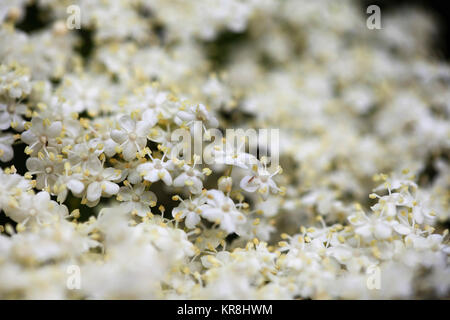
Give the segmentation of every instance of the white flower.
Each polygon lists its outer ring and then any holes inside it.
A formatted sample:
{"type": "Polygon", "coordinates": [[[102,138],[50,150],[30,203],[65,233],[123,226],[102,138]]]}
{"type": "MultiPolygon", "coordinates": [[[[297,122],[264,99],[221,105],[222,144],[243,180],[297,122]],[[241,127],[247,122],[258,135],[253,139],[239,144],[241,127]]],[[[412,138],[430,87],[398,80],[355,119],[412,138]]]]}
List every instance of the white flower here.
{"type": "Polygon", "coordinates": [[[146,180],[151,182],[155,182],[161,179],[167,185],[172,185],[172,179],[171,175],[169,171],[174,169],[172,160],[164,161],[164,156],[163,159],[154,159],[145,163],[139,165],[136,169],[139,174],[146,180]]]}
{"type": "Polygon", "coordinates": [[[232,177],[228,176],[223,176],[218,179],[218,189],[229,195],[232,190],[233,182],[233,181],[232,177]]]}
{"type": "Polygon", "coordinates": [[[149,134],[150,130],[154,123],[147,121],[145,117],[144,120],[136,122],[128,116],[124,115],[118,121],[121,128],[120,130],[112,130],[111,137],[119,146],[121,148],[124,159],[128,161],[134,159],[136,156],[136,152],[140,152],[146,146],[147,142],[147,135],[149,134]]]}
{"type": "Polygon", "coordinates": [[[0,134],[0,161],[5,162],[7,162],[13,159],[14,153],[12,146],[15,140],[13,135],[11,134],[0,134]]]}
{"type": "Polygon", "coordinates": [[[22,98],[29,94],[31,90],[30,78],[25,69],[21,67],[16,65],[11,65],[9,66],[2,64],[0,66],[0,95],[8,94],[10,98],[17,99],[22,98]]]}
{"type": "Polygon", "coordinates": [[[229,234],[237,231],[237,226],[246,222],[245,216],[237,209],[236,205],[231,198],[225,195],[222,191],[216,190],[208,190],[207,195],[206,204],[200,207],[202,217],[212,222],[219,223],[221,229],[225,230],[229,234]]]}
{"type": "Polygon", "coordinates": [[[245,169],[247,169],[253,165],[258,164],[257,158],[253,155],[245,152],[245,141],[238,141],[238,145],[236,148],[233,141],[228,141],[228,139],[224,145],[219,145],[214,147],[211,156],[215,164],[223,164],[236,166],[245,169]]]}
{"type": "Polygon", "coordinates": [[[172,140],[172,134],[173,132],[171,131],[170,124],[168,124],[166,130],[164,130],[159,126],[152,128],[150,133],[148,137],[148,139],[154,142],[156,142],[160,144],[169,150],[171,150],[177,148],[176,150],[178,150],[182,149],[182,142],[177,142],[172,140]]]}
{"type": "Polygon", "coordinates": [[[410,224],[408,221],[408,216],[407,218],[406,213],[404,217],[401,213],[398,217],[398,221],[394,221],[393,225],[393,229],[398,233],[401,235],[407,235],[414,232],[415,231],[414,224],[410,224]]]}
{"type": "Polygon", "coordinates": [[[379,197],[378,203],[370,208],[375,212],[379,212],[385,214],[389,217],[394,217],[397,213],[397,206],[403,205],[404,206],[410,204],[406,200],[408,195],[403,195],[399,193],[393,193],[386,196],[380,197],[375,194],[371,194],[372,197],[379,197]]]}
{"type": "Polygon", "coordinates": [[[15,221],[23,225],[30,224],[44,224],[58,221],[68,215],[67,208],[63,205],[59,205],[54,201],[50,199],[49,193],[42,191],[34,195],[26,193],[22,194],[19,199],[19,205],[16,207],[6,211],[6,214],[15,221]]]}
{"type": "Polygon", "coordinates": [[[91,167],[89,171],[89,175],[87,179],[89,184],[87,187],[85,196],[88,202],[87,204],[90,206],[96,205],[100,199],[101,195],[109,197],[118,193],[120,188],[115,182],[119,180],[121,176],[120,172],[112,167],[104,168],[101,162],[98,160],[95,165],[91,167]]]}
{"type": "Polygon", "coordinates": [[[42,119],[38,117],[34,117],[31,122],[31,128],[21,134],[21,140],[29,145],[25,151],[33,156],[43,149],[45,151],[50,147],[56,147],[57,143],[56,138],[60,136],[62,129],[62,123],[59,121],[52,122],[47,119],[42,119]]]}
{"type": "Polygon", "coordinates": [[[175,118],[175,122],[180,126],[183,122],[188,126],[192,125],[194,121],[201,121],[204,126],[216,128],[219,124],[217,119],[209,112],[203,104],[199,104],[190,107],[185,111],[179,111],[175,118]]]}
{"type": "Polygon", "coordinates": [[[61,174],[63,170],[63,165],[61,160],[52,159],[52,160],[48,157],[36,158],[32,157],[27,159],[26,164],[27,168],[32,175],[36,175],[36,187],[39,189],[45,189],[51,186],[55,183],[58,178],[59,174],[61,174]]]}
{"type": "Polygon", "coordinates": [[[85,188],[83,181],[83,175],[80,173],[75,173],[71,171],[69,162],[64,162],[64,172],[58,176],[58,179],[53,186],[53,191],[57,196],[57,201],[61,203],[65,201],[67,197],[69,189],[75,196],[80,197],[85,188]]]}
{"type": "Polygon", "coordinates": [[[443,236],[438,234],[432,234],[425,237],[416,233],[409,233],[405,238],[405,243],[407,246],[411,246],[418,250],[439,250],[439,249],[444,247],[442,244],[443,236]]]}
{"type": "Polygon", "coordinates": [[[376,187],[373,191],[388,190],[388,191],[397,190],[404,186],[406,187],[410,187],[414,189],[418,188],[417,184],[412,181],[405,176],[406,173],[402,174],[403,175],[394,174],[388,177],[386,177],[385,182],[376,187]]]}
{"type": "Polygon", "coordinates": [[[371,299],[448,297],[450,285],[448,230],[443,231],[450,218],[448,195],[450,171],[446,155],[449,148],[450,64],[429,57],[429,38],[434,32],[429,16],[405,11],[386,24],[394,27],[394,37],[382,32],[370,38],[360,26],[362,14],[352,1],[240,0],[166,1],[79,1],[82,26],[94,29],[91,55],[76,53],[77,35],[65,27],[67,1],[44,0],[32,2],[50,12],[38,32],[26,32],[16,27],[19,21],[30,22],[25,9],[30,0],[0,0],[0,81],[0,164],[0,214],[17,222],[0,226],[0,298],[116,299],[371,299]],[[81,289],[67,290],[67,266],[81,267],[81,289]],[[199,156],[198,144],[189,145],[188,134],[202,140],[204,167],[183,153],[193,148],[199,156]],[[226,38],[231,54],[215,50],[214,42],[228,31],[249,34],[243,41],[239,35],[226,38]],[[370,290],[368,280],[372,266],[380,268],[381,290],[370,290]],[[278,156],[286,172],[284,176],[266,161],[265,153],[278,156]],[[365,200],[367,188],[372,188],[371,175],[378,188],[365,200]],[[253,146],[251,128],[257,128],[257,146],[253,146]],[[25,146],[25,155],[12,152],[25,146]],[[391,40],[407,39],[400,46],[391,40]],[[274,128],[281,129],[278,143],[274,128]],[[158,214],[150,213],[157,204],[158,214]],[[291,30],[303,30],[301,36],[291,30]]]}
{"type": "Polygon", "coordinates": [[[127,179],[131,184],[137,184],[142,181],[142,178],[139,173],[136,169],[138,165],[142,164],[142,162],[135,160],[134,161],[124,162],[118,162],[115,166],[116,169],[121,170],[122,174],[122,176],[121,180],[127,179]]]}
{"type": "Polygon", "coordinates": [[[5,130],[11,127],[18,131],[24,131],[24,125],[25,121],[22,116],[26,114],[28,108],[23,104],[18,104],[14,103],[6,104],[0,103],[0,130],[5,130]]]}
{"type": "Polygon", "coordinates": [[[372,214],[369,218],[362,212],[357,212],[357,213],[348,217],[350,223],[355,226],[355,233],[361,237],[366,240],[376,239],[383,240],[389,238],[392,234],[393,226],[393,222],[386,221],[383,217],[372,214]]]}
{"type": "Polygon", "coordinates": [[[275,183],[272,178],[281,170],[279,169],[271,174],[267,169],[266,165],[261,165],[257,166],[255,165],[252,169],[253,174],[245,176],[240,183],[240,187],[244,190],[252,193],[257,191],[261,195],[264,200],[267,200],[270,192],[277,194],[280,190],[275,183]]]}
{"type": "Polygon", "coordinates": [[[156,205],[157,199],[156,195],[151,191],[145,191],[145,184],[141,183],[133,186],[128,183],[123,187],[121,187],[117,196],[117,199],[122,202],[120,206],[127,212],[138,215],[142,217],[146,216],[149,213],[151,213],[150,207],[154,207],[156,205]]]}
{"type": "Polygon", "coordinates": [[[80,166],[82,170],[87,169],[91,164],[98,161],[98,156],[101,154],[102,150],[98,148],[98,145],[93,140],[89,140],[91,141],[76,144],[71,148],[67,150],[69,162],[70,162],[71,166],[76,167],[80,166]]]}
{"type": "MultiPolygon", "coordinates": [[[[149,108],[149,115],[152,115],[154,117],[161,117],[164,119],[172,119],[177,110],[179,106],[179,102],[178,102],[168,98],[168,92],[163,91],[159,91],[156,86],[150,85],[152,86],[145,85],[142,92],[142,96],[139,96],[134,103],[135,103],[138,108],[143,105],[149,108]]],[[[154,122],[156,123],[156,118],[154,122]]]]}
{"type": "Polygon", "coordinates": [[[204,174],[195,168],[190,166],[185,163],[182,168],[183,172],[176,178],[174,179],[173,184],[176,187],[182,187],[187,186],[192,194],[197,194],[201,192],[203,187],[203,183],[202,181],[204,174]]]}
{"type": "Polygon", "coordinates": [[[206,200],[204,197],[201,196],[193,199],[186,199],[184,200],[180,198],[181,202],[178,207],[174,208],[172,211],[172,216],[177,220],[185,218],[185,224],[187,228],[192,229],[200,222],[200,215],[203,211],[199,207],[204,204],[206,200]]]}
{"type": "Polygon", "coordinates": [[[4,173],[3,169],[0,169],[0,209],[4,209],[12,205],[17,205],[17,201],[16,197],[20,196],[21,194],[30,190],[32,186],[31,181],[26,179],[18,174],[8,174],[4,173]]]}
{"type": "Polygon", "coordinates": [[[412,203],[412,211],[415,222],[420,224],[425,223],[434,223],[436,220],[436,213],[434,212],[430,202],[430,197],[426,193],[418,191],[415,195],[415,198],[412,203]]]}

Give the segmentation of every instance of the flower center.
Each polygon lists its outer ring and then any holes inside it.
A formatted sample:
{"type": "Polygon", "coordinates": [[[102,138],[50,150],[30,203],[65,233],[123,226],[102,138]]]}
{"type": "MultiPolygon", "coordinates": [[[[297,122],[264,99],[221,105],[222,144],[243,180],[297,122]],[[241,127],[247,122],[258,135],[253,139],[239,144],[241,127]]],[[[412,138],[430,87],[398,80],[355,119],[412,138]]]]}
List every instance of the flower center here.
{"type": "Polygon", "coordinates": [[[140,197],[138,195],[134,195],[133,194],[132,199],[134,202],[139,202],[140,201],[140,197]]]}
{"type": "Polygon", "coordinates": [[[39,140],[41,143],[41,144],[46,145],[47,141],[47,137],[45,136],[41,136],[40,135],[39,140]]]}
{"type": "Polygon", "coordinates": [[[191,169],[187,171],[186,174],[191,177],[195,176],[195,174],[193,170],[191,169]]]}
{"type": "Polygon", "coordinates": [[[159,162],[155,164],[154,167],[155,169],[160,170],[163,168],[161,164],[159,162]]]}
{"type": "Polygon", "coordinates": [[[229,204],[226,204],[222,206],[222,210],[225,212],[226,212],[230,211],[231,207],[229,204]]]}
{"type": "Polygon", "coordinates": [[[51,166],[49,166],[45,168],[45,172],[48,174],[52,173],[53,171],[53,167],[51,166]]]}
{"type": "Polygon", "coordinates": [[[202,114],[198,113],[197,116],[197,120],[204,121],[206,120],[206,117],[202,114]]]}
{"type": "Polygon", "coordinates": [[[137,135],[134,133],[130,133],[129,136],[129,140],[134,141],[137,139],[137,135]]]}

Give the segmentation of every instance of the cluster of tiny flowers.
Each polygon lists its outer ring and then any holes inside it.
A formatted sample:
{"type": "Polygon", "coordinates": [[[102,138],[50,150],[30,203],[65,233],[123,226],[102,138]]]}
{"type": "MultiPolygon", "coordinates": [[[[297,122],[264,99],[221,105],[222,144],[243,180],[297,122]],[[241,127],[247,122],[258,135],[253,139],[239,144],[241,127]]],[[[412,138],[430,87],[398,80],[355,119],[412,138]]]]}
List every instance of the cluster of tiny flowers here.
{"type": "Polygon", "coordinates": [[[8,0],[0,2],[0,299],[370,299],[448,297],[450,290],[450,251],[447,226],[450,220],[450,67],[430,53],[430,38],[435,30],[431,18],[417,10],[383,15],[383,30],[368,30],[365,13],[356,1],[262,0],[135,1],[67,0],[8,0]],[[234,128],[279,128],[280,140],[276,151],[259,144],[260,154],[252,154],[245,143],[226,140],[210,149],[216,161],[212,163],[173,136],[201,136],[200,144],[206,146],[213,132],[234,128]],[[67,7],[78,5],[80,30],[69,29],[67,7]],[[44,13],[36,29],[27,26],[28,12],[44,13]],[[75,287],[71,281],[74,265],[79,271],[75,287]],[[272,166],[275,161],[269,155],[279,154],[279,166],[272,166]]]}

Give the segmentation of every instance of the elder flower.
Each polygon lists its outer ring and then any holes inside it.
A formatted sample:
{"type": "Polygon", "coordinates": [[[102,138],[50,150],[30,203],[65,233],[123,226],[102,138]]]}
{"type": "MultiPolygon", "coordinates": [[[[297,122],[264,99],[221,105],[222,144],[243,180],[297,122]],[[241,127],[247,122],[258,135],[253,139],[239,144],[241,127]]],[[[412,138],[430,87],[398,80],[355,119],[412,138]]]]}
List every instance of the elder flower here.
{"type": "Polygon", "coordinates": [[[13,159],[14,153],[12,146],[15,140],[14,136],[11,134],[0,134],[0,161],[5,162],[7,162],[13,159]]]}
{"type": "Polygon", "coordinates": [[[190,107],[185,111],[179,111],[175,118],[175,122],[180,126],[183,122],[187,126],[191,126],[194,121],[201,121],[204,127],[213,127],[213,128],[217,127],[219,123],[217,119],[209,112],[203,104],[199,104],[190,107]]]}
{"type": "Polygon", "coordinates": [[[93,206],[97,204],[100,199],[101,195],[109,197],[118,193],[120,188],[116,183],[121,177],[121,173],[117,170],[111,167],[105,168],[103,166],[99,159],[92,168],[84,173],[88,175],[87,179],[88,183],[85,196],[86,198],[88,206],[93,206]]]}
{"type": "Polygon", "coordinates": [[[204,174],[198,170],[195,169],[196,161],[195,161],[192,167],[186,164],[185,163],[182,167],[183,172],[176,178],[174,179],[173,184],[176,187],[182,187],[187,186],[192,194],[197,194],[202,191],[203,185],[202,179],[204,178],[204,174]]]}
{"type": "Polygon", "coordinates": [[[31,122],[31,128],[27,130],[21,134],[21,140],[27,144],[28,144],[25,151],[28,154],[32,155],[36,155],[39,151],[43,150],[46,152],[49,147],[56,147],[58,143],[57,142],[57,138],[61,135],[62,129],[62,123],[59,121],[52,122],[47,119],[42,119],[38,117],[34,117],[31,122]]]}
{"type": "Polygon", "coordinates": [[[80,167],[81,170],[86,170],[89,166],[97,161],[99,156],[102,152],[102,149],[99,149],[97,144],[92,140],[80,143],[75,145],[71,148],[65,150],[68,155],[68,159],[72,167],[80,167]]]}
{"type": "Polygon", "coordinates": [[[136,152],[140,153],[145,147],[147,143],[147,137],[153,124],[146,120],[136,121],[125,115],[119,118],[120,130],[112,130],[111,137],[115,142],[119,144],[119,148],[122,152],[124,159],[128,161],[134,159],[136,156],[136,152]]]}
{"type": "Polygon", "coordinates": [[[275,194],[281,191],[273,180],[272,178],[282,170],[279,167],[274,173],[270,173],[267,169],[266,163],[258,165],[254,165],[252,168],[252,174],[248,175],[243,178],[240,183],[240,187],[244,190],[252,193],[257,191],[261,196],[264,200],[268,200],[269,192],[271,192],[275,194]]]}
{"type": "Polygon", "coordinates": [[[120,207],[124,209],[125,211],[142,217],[146,216],[151,212],[150,207],[156,206],[157,198],[155,194],[151,191],[146,190],[146,185],[142,183],[137,184],[133,186],[127,181],[124,181],[125,186],[120,188],[117,196],[117,200],[121,201],[120,207]]]}
{"type": "Polygon", "coordinates": [[[43,191],[36,194],[32,194],[24,193],[19,199],[19,205],[7,211],[9,217],[22,225],[31,224],[44,224],[58,221],[68,215],[67,209],[64,205],[60,205],[50,199],[50,193],[43,191]]]}
{"type": "Polygon", "coordinates": [[[222,191],[216,190],[209,190],[206,195],[206,204],[200,206],[201,212],[202,217],[212,222],[220,224],[220,228],[224,230],[229,234],[237,231],[237,226],[246,222],[245,216],[237,209],[237,205],[234,203],[232,199],[225,195],[222,191]]]}
{"type": "Polygon", "coordinates": [[[139,174],[147,181],[154,182],[161,180],[168,186],[172,184],[172,177],[169,171],[174,169],[174,163],[170,160],[164,161],[164,157],[161,159],[154,159],[145,163],[138,165],[136,169],[139,174]]]}
{"type": "Polygon", "coordinates": [[[200,208],[206,201],[205,197],[201,196],[193,199],[186,199],[184,200],[176,196],[176,199],[179,199],[181,202],[178,207],[174,208],[172,211],[172,216],[177,220],[185,219],[185,224],[187,228],[192,229],[200,222],[202,210],[200,208]]]}
{"type": "Polygon", "coordinates": [[[0,130],[5,130],[11,127],[17,131],[23,131],[24,127],[25,121],[22,116],[26,114],[28,108],[23,104],[18,104],[14,103],[6,104],[0,103],[0,130]]]}
{"type": "Polygon", "coordinates": [[[393,228],[393,222],[385,220],[382,216],[378,216],[373,214],[368,218],[365,213],[359,210],[357,213],[348,217],[349,222],[355,227],[355,233],[359,235],[365,239],[369,241],[373,239],[385,240],[391,236],[393,228]]]}
{"type": "Polygon", "coordinates": [[[3,171],[3,169],[0,169],[0,209],[6,210],[6,208],[13,204],[17,203],[16,197],[20,196],[23,192],[28,192],[32,187],[31,181],[26,179],[19,174],[13,173],[8,174],[3,171]]]}
{"type": "Polygon", "coordinates": [[[29,174],[36,175],[36,187],[39,189],[46,189],[54,184],[58,178],[59,174],[61,174],[63,170],[63,165],[61,159],[51,158],[43,156],[44,157],[28,158],[26,162],[27,169],[29,170],[29,174]]]}

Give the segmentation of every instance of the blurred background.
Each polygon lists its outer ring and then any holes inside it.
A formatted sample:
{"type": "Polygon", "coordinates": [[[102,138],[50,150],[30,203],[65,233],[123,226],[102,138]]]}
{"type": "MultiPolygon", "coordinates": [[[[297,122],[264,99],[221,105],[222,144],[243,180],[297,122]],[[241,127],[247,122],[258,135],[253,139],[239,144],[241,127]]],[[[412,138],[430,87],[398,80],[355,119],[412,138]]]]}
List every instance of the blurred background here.
{"type": "Polygon", "coordinates": [[[362,0],[361,3],[364,8],[370,5],[378,5],[382,12],[386,12],[405,9],[414,6],[424,10],[424,11],[433,16],[433,18],[437,25],[438,31],[433,44],[437,54],[449,61],[450,59],[450,48],[449,44],[450,32],[450,14],[449,1],[429,0],[362,0]]]}

